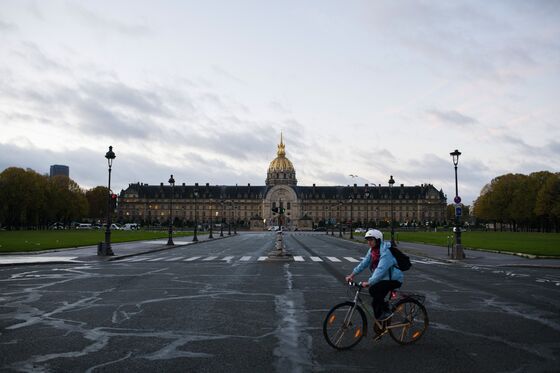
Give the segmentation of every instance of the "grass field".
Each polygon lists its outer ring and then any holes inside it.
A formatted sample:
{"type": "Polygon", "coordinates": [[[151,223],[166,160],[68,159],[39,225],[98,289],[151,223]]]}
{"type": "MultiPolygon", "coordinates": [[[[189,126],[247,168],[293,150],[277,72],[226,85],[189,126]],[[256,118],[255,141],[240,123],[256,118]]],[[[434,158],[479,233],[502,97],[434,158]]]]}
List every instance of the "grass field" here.
{"type": "MultiPolygon", "coordinates": [[[[560,234],[554,233],[536,233],[514,232],[467,232],[462,233],[462,243],[465,248],[483,249],[490,250],[513,252],[545,256],[555,256],[560,257],[560,234]]],[[[400,241],[432,244],[447,247],[448,243],[448,239],[453,240],[453,232],[397,232],[397,239],[400,241]]],[[[390,232],[385,232],[386,237],[390,236],[390,232]]]]}
{"type": "MultiPolygon", "coordinates": [[[[71,247],[94,245],[104,240],[104,230],[53,230],[51,231],[0,231],[0,253],[5,252],[35,251],[71,247]]],[[[123,242],[152,239],[163,238],[169,237],[167,231],[111,231],[111,243],[123,242]]],[[[174,236],[189,236],[193,234],[192,232],[174,232],[174,236]]]]}

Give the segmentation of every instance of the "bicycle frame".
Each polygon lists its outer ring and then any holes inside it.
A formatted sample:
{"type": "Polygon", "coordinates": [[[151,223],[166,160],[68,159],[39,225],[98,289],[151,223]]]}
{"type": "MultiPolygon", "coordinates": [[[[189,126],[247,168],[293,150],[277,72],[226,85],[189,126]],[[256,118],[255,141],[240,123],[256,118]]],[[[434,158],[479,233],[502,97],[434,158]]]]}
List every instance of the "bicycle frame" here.
{"type": "MultiPolygon", "coordinates": [[[[349,319],[353,314],[357,306],[359,305],[361,309],[365,311],[365,312],[370,318],[374,320],[374,323],[381,332],[377,335],[376,339],[380,338],[387,333],[390,329],[403,328],[408,328],[411,324],[410,322],[394,324],[387,323],[391,318],[388,319],[381,322],[376,319],[372,308],[366,303],[362,300],[360,296],[362,292],[362,287],[356,284],[357,289],[353,301],[354,305],[345,319],[349,319]]],[[[397,295],[400,294],[395,290],[389,291],[389,300],[390,306],[398,301],[404,298],[397,295]]],[[[367,330],[365,330],[365,335],[367,335],[367,330]]]]}

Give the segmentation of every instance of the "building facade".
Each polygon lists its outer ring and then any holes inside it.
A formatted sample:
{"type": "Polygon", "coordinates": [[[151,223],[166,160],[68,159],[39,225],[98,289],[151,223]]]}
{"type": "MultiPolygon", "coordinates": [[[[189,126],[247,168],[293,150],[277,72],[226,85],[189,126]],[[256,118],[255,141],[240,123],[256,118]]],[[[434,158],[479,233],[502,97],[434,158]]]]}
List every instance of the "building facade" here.
{"type": "Polygon", "coordinates": [[[118,218],[120,222],[134,222],[146,225],[159,224],[168,224],[171,215],[176,225],[204,225],[224,223],[255,230],[261,230],[271,226],[281,225],[290,229],[309,230],[319,226],[333,227],[338,226],[384,227],[389,225],[393,207],[395,222],[408,225],[423,225],[427,223],[444,221],[447,201],[443,191],[438,191],[431,183],[417,186],[362,185],[332,186],[298,186],[295,169],[292,163],[286,156],[285,146],[281,136],[276,158],[270,162],[265,183],[261,186],[243,185],[216,185],[204,184],[152,185],[141,183],[130,184],[126,190],[121,191],[119,199],[118,218]],[[277,213],[272,210],[277,209],[283,213],[277,213]]]}
{"type": "Polygon", "coordinates": [[[65,165],[51,165],[50,168],[50,174],[49,172],[50,177],[59,176],[64,176],[69,177],[69,167],[65,165]]]}

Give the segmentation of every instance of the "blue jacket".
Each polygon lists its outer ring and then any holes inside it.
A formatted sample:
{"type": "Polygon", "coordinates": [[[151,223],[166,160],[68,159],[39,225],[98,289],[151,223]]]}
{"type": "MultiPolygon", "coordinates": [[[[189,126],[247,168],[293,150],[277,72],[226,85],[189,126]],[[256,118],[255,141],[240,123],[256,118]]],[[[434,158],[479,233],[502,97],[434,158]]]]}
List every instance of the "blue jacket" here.
{"type": "MultiPolygon", "coordinates": [[[[380,258],[377,268],[373,271],[371,276],[368,281],[370,286],[384,280],[395,280],[403,283],[404,277],[402,271],[396,267],[397,263],[389,248],[390,248],[390,242],[381,241],[380,258]]],[[[371,259],[371,248],[360,263],[354,268],[353,273],[355,275],[359,274],[365,269],[370,267],[371,259]]]]}

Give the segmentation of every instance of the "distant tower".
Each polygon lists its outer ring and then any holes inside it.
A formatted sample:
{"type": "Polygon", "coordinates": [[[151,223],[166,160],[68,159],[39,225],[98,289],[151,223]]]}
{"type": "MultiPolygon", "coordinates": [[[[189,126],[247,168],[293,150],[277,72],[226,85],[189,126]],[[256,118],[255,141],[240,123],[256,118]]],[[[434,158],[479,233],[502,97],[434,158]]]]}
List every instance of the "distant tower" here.
{"type": "Polygon", "coordinates": [[[69,177],[69,167],[65,165],[51,165],[50,168],[50,177],[62,175],[63,176],[69,177]]]}
{"type": "Polygon", "coordinates": [[[273,186],[282,184],[285,185],[291,185],[293,186],[297,185],[296,172],[294,167],[291,161],[286,157],[285,146],[283,142],[283,137],[281,132],[280,144],[278,145],[277,156],[270,164],[267,174],[266,185],[269,186],[273,186]]]}

